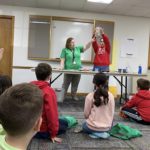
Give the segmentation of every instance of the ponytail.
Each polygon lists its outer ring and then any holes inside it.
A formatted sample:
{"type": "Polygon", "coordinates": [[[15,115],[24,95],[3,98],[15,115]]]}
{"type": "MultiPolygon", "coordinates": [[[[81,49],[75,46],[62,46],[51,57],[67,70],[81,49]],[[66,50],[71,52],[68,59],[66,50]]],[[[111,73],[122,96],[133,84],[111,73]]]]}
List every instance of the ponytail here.
{"type": "Polygon", "coordinates": [[[108,96],[108,92],[107,88],[105,88],[101,86],[98,88],[97,89],[94,94],[94,106],[95,104],[97,108],[98,107],[102,105],[106,105],[107,104],[109,100],[108,96]]]}

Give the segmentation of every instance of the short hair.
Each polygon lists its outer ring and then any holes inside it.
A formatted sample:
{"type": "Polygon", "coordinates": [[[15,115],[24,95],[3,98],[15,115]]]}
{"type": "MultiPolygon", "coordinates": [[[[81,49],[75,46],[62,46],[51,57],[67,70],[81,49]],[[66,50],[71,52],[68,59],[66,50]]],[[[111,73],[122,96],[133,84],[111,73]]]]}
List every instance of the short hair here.
{"type": "Polygon", "coordinates": [[[139,90],[149,90],[150,86],[150,81],[146,79],[141,78],[137,80],[137,87],[141,89],[139,90]]]}
{"type": "Polygon", "coordinates": [[[35,72],[37,80],[42,80],[42,81],[46,80],[46,78],[52,74],[52,69],[50,65],[46,63],[39,63],[37,67],[35,68],[35,72]]]}
{"type": "Polygon", "coordinates": [[[12,81],[10,77],[6,75],[0,75],[0,95],[8,88],[12,86],[12,81]]]}
{"type": "Polygon", "coordinates": [[[66,41],[65,49],[66,48],[68,48],[69,50],[70,46],[71,41],[75,38],[69,37],[66,41]]]}
{"type": "Polygon", "coordinates": [[[0,96],[0,122],[7,133],[9,135],[13,136],[17,136],[25,134],[29,132],[32,128],[37,120],[40,116],[42,112],[42,105],[43,103],[41,90],[36,86],[30,83],[22,83],[24,84],[19,84],[9,88],[0,96]]]}

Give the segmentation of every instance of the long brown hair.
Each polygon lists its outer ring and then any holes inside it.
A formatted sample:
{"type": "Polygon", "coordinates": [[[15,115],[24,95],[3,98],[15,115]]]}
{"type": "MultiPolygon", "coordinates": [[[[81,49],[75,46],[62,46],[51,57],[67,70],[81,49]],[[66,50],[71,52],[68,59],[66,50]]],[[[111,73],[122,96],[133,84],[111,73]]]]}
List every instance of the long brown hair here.
{"type": "Polygon", "coordinates": [[[103,73],[99,73],[95,75],[93,79],[93,83],[97,86],[97,88],[94,94],[94,105],[96,105],[98,107],[102,105],[106,105],[107,104],[109,100],[108,95],[108,87],[107,89],[108,81],[108,77],[103,73]]]}
{"type": "Polygon", "coordinates": [[[70,45],[71,41],[75,38],[69,37],[66,41],[66,43],[65,48],[66,48],[70,49],[70,45]]]}

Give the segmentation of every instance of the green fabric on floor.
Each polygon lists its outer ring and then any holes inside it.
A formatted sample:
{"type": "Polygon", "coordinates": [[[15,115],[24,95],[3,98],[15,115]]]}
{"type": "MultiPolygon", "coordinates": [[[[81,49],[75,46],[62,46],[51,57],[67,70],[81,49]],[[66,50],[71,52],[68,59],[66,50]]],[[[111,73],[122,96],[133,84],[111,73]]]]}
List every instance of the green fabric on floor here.
{"type": "Polygon", "coordinates": [[[112,127],[111,131],[109,132],[111,136],[112,136],[116,137],[120,139],[127,140],[133,138],[142,136],[142,134],[139,130],[135,129],[132,128],[123,124],[119,123],[116,124],[116,125],[112,127]]]}

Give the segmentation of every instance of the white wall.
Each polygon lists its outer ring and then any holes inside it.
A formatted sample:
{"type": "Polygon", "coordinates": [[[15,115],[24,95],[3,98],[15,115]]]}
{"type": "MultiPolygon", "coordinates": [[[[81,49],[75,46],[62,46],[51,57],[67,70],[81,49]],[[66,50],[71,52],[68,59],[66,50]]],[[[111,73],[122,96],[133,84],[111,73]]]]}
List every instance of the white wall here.
{"type": "MultiPolygon", "coordinates": [[[[75,18],[92,19],[111,21],[115,21],[114,42],[114,49],[115,54],[113,58],[114,64],[115,67],[112,67],[112,70],[118,70],[116,69],[121,66],[126,68],[127,64],[133,72],[137,72],[138,65],[141,64],[143,68],[143,72],[147,72],[148,51],[149,39],[150,19],[147,18],[120,16],[102,14],[90,13],[84,13],[80,12],[66,11],[47,9],[38,9],[34,8],[16,7],[4,6],[0,5],[0,15],[8,15],[15,16],[14,34],[14,38],[13,61],[13,66],[35,66],[41,61],[28,60],[27,56],[28,52],[28,37],[29,19],[29,15],[39,15],[56,16],[73,17],[75,18]],[[136,39],[137,43],[137,49],[138,55],[134,58],[121,58],[120,56],[121,40],[125,37],[129,38],[131,37],[136,39]]],[[[14,84],[22,82],[28,82],[35,79],[34,73],[29,70],[25,69],[13,69],[13,74],[12,78],[14,84]]],[[[91,84],[92,80],[92,76],[87,76],[83,75],[79,87],[79,92],[87,93],[93,89],[93,85],[91,84]]],[[[61,77],[55,82],[53,86],[57,87],[61,87],[62,82],[63,78],[61,77]]],[[[53,67],[57,67],[59,63],[49,62],[53,67]]],[[[93,66],[87,66],[91,68],[93,66]]],[[[56,74],[52,75],[55,76],[56,74]]]]}

